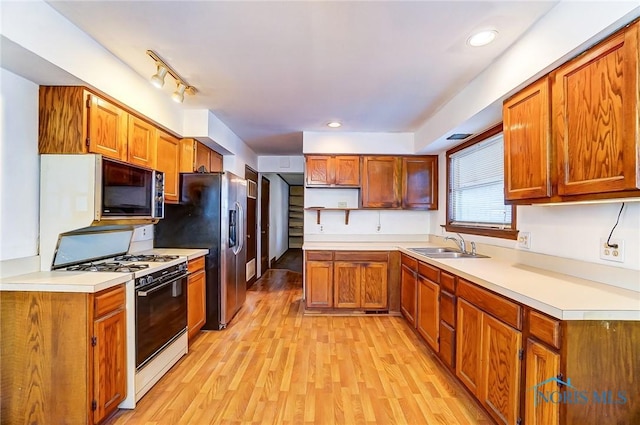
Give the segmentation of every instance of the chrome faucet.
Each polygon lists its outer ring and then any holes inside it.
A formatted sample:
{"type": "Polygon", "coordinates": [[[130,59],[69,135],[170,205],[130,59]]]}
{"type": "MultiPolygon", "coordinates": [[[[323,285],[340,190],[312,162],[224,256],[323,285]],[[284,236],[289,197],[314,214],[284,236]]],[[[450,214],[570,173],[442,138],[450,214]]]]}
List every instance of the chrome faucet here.
{"type": "MultiPolygon", "coordinates": [[[[466,244],[464,239],[459,233],[455,233],[459,236],[460,240],[459,240],[454,237],[448,236],[444,238],[445,242],[447,240],[451,240],[455,242],[457,246],[462,253],[467,253],[466,248],[466,244]]],[[[473,246],[476,243],[472,243],[473,246]]]]}

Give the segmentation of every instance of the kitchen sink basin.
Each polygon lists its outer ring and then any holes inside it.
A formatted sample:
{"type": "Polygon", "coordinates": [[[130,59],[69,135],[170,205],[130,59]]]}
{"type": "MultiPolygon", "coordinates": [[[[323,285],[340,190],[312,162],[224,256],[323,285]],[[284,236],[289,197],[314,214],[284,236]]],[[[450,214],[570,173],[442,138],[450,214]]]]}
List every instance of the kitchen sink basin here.
{"type": "Polygon", "coordinates": [[[477,254],[463,253],[457,250],[449,248],[409,248],[409,250],[428,257],[430,258],[441,259],[466,258],[491,258],[484,255],[477,254]]]}

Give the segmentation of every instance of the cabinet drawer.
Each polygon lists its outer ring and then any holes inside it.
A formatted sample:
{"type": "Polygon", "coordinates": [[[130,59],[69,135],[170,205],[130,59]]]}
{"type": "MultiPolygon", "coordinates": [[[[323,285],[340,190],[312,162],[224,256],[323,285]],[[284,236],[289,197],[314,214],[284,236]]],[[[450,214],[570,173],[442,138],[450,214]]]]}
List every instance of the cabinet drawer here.
{"type": "Polygon", "coordinates": [[[453,368],[455,364],[455,332],[454,328],[450,326],[442,320],[440,323],[439,336],[440,334],[440,349],[439,354],[441,359],[448,367],[453,368]]]}
{"type": "Polygon", "coordinates": [[[560,321],[546,316],[534,311],[530,311],[529,320],[530,333],[542,341],[556,348],[560,349],[560,321]]]}
{"type": "Polygon", "coordinates": [[[452,294],[441,289],[440,294],[440,319],[448,324],[453,327],[455,327],[455,296],[452,294]]]}
{"type": "Polygon", "coordinates": [[[406,266],[410,268],[411,270],[416,271],[417,269],[417,265],[418,261],[414,258],[410,256],[403,253],[401,256],[401,264],[406,266]]]}
{"type": "Polygon", "coordinates": [[[204,270],[205,266],[205,256],[190,260],[188,263],[188,271],[191,273],[195,273],[199,271],[204,270]]]}
{"type": "Polygon", "coordinates": [[[307,251],[306,254],[306,259],[309,261],[332,261],[333,259],[333,251],[307,251]]]}
{"type": "Polygon", "coordinates": [[[334,251],[334,260],[337,261],[365,262],[388,262],[388,252],[372,251],[334,251]]]}
{"type": "Polygon", "coordinates": [[[447,291],[451,293],[455,293],[455,282],[456,276],[453,275],[443,271],[441,271],[440,274],[440,284],[442,289],[447,291]]]}
{"type": "Polygon", "coordinates": [[[520,306],[506,299],[482,289],[463,279],[459,278],[458,281],[457,295],[465,299],[481,309],[489,313],[502,321],[519,330],[522,330],[522,314],[520,306]]]}
{"type": "Polygon", "coordinates": [[[440,270],[437,268],[425,263],[419,261],[418,266],[418,272],[419,274],[435,283],[440,283],[440,270]]]}
{"type": "Polygon", "coordinates": [[[94,318],[98,318],[124,307],[125,305],[125,289],[124,285],[118,285],[117,287],[108,289],[95,294],[94,299],[94,318]]]}

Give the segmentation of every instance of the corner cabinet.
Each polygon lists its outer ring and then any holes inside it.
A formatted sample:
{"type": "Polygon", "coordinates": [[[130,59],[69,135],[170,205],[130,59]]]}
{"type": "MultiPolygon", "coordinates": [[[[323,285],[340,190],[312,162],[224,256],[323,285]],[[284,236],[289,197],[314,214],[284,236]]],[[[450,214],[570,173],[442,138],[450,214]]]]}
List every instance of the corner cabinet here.
{"type": "Polygon", "coordinates": [[[356,155],[309,155],[305,157],[305,185],[309,187],[360,187],[360,157],[356,155]]]}
{"type": "Polygon", "coordinates": [[[1,415],[4,423],[68,423],[93,425],[101,422],[117,409],[118,404],[126,397],[126,317],[124,284],[94,294],[82,293],[27,292],[5,291],[0,299],[0,323],[2,334],[2,342],[0,356],[2,395],[1,415]]]}
{"type": "Polygon", "coordinates": [[[307,251],[305,259],[305,290],[306,308],[311,309],[317,308],[341,310],[348,309],[362,311],[383,311],[389,309],[389,252],[371,251],[307,251]]]}
{"type": "Polygon", "coordinates": [[[59,154],[64,153],[92,153],[101,154],[107,157],[127,162],[128,113],[117,106],[86,90],[82,87],[63,87],[41,86],[39,90],[39,153],[59,154]]]}
{"type": "Polygon", "coordinates": [[[200,257],[189,261],[188,266],[189,273],[187,285],[187,318],[188,336],[189,340],[196,336],[206,322],[206,282],[205,257],[200,257]]]}
{"type": "Polygon", "coordinates": [[[505,101],[503,108],[505,155],[505,200],[511,204],[522,204],[619,198],[640,196],[640,177],[637,162],[640,152],[639,98],[638,94],[640,67],[639,42],[640,22],[636,21],[550,73],[505,101]],[[527,167],[518,166],[526,159],[527,167]]]}

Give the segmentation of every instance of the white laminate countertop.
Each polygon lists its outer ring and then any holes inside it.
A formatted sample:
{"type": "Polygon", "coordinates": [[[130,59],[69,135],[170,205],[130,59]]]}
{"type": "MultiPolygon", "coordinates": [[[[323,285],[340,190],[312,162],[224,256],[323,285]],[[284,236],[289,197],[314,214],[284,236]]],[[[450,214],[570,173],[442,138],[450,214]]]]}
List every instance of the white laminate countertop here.
{"type": "Polygon", "coordinates": [[[173,248],[154,248],[154,249],[142,252],[142,253],[147,254],[170,255],[176,255],[180,256],[185,257],[190,260],[204,256],[209,253],[209,249],[195,249],[173,248]]]}
{"type": "Polygon", "coordinates": [[[95,293],[119,284],[121,284],[133,279],[133,273],[107,272],[85,272],[79,271],[75,272],[69,271],[41,271],[0,279],[0,291],[30,291],[55,292],[95,293]]]}
{"type": "Polygon", "coordinates": [[[475,258],[433,259],[414,252],[408,248],[437,246],[435,243],[394,242],[357,242],[352,243],[342,242],[313,242],[304,244],[303,250],[398,250],[422,261],[431,264],[511,299],[562,320],[640,320],[640,292],[621,288],[542,269],[494,258],[475,258]]]}
{"type": "MultiPolygon", "coordinates": [[[[0,291],[30,291],[95,293],[134,279],[134,273],[106,272],[101,273],[82,271],[39,271],[0,279],[0,291]]],[[[210,251],[206,249],[187,249],[158,248],[143,252],[147,254],[176,255],[189,260],[206,255],[210,251]]]]}

